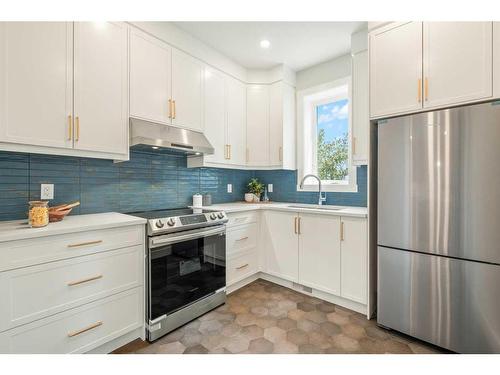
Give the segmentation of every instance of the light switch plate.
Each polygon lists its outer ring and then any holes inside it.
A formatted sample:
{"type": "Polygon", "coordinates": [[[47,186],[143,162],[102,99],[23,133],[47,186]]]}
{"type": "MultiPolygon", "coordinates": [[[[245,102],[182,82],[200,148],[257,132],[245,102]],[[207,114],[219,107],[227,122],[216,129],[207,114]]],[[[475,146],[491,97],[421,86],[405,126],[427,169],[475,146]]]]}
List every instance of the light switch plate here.
{"type": "Polygon", "coordinates": [[[232,193],[232,184],[227,184],[227,191],[228,193],[232,193]]]}
{"type": "Polygon", "coordinates": [[[54,199],[54,185],[52,184],[41,184],[41,190],[40,199],[45,200],[49,200],[54,199]]]}
{"type": "Polygon", "coordinates": [[[268,184],[268,189],[267,189],[269,193],[273,192],[273,184],[268,184]]]}

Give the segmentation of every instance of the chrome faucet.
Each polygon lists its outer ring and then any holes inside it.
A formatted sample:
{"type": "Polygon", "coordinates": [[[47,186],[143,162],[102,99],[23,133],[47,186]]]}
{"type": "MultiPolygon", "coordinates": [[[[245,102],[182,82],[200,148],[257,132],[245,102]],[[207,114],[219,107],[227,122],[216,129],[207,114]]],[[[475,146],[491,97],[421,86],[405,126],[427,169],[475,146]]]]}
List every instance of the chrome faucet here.
{"type": "Polygon", "coordinates": [[[318,205],[322,205],[326,200],[326,196],[324,194],[323,196],[321,180],[317,175],[311,174],[306,174],[302,179],[300,183],[300,187],[302,190],[304,183],[304,182],[307,178],[312,177],[318,179],[319,189],[318,205]]]}

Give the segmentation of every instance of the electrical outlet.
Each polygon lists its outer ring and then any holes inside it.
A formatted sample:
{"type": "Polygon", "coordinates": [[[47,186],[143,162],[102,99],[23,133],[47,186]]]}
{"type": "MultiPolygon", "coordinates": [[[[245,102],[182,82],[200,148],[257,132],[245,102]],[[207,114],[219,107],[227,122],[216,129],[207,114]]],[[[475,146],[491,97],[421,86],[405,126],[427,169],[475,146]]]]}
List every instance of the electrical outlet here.
{"type": "Polygon", "coordinates": [[[41,184],[41,190],[40,199],[45,200],[49,200],[54,199],[54,185],[52,184],[41,184]]]}
{"type": "Polygon", "coordinates": [[[269,193],[273,192],[273,184],[268,184],[268,189],[267,189],[269,193]]]}
{"type": "Polygon", "coordinates": [[[227,191],[228,193],[232,193],[232,184],[227,184],[227,191]]]}

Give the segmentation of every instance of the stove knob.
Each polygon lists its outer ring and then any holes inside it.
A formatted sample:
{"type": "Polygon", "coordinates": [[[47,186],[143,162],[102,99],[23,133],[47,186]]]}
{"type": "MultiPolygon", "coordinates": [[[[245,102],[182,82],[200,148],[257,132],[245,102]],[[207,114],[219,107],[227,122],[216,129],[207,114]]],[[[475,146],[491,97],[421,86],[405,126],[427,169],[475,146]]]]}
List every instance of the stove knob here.
{"type": "Polygon", "coordinates": [[[167,225],[170,226],[174,226],[175,224],[175,220],[172,218],[171,218],[167,221],[167,225]]]}
{"type": "Polygon", "coordinates": [[[219,212],[217,216],[218,216],[219,219],[223,219],[224,218],[224,214],[221,212],[219,212]]]}
{"type": "Polygon", "coordinates": [[[210,219],[213,220],[215,220],[217,217],[216,213],[211,213],[210,215],[210,219]]]}
{"type": "Polygon", "coordinates": [[[161,228],[165,225],[164,224],[161,220],[157,220],[155,224],[157,228],[161,228]]]}

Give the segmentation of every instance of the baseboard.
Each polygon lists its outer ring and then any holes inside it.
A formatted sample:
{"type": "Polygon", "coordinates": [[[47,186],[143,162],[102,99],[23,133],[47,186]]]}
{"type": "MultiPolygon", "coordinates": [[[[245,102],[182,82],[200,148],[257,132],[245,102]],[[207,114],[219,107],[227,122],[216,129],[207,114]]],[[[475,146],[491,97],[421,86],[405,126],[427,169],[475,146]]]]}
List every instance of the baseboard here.
{"type": "Polygon", "coordinates": [[[254,274],[245,278],[226,287],[226,293],[229,294],[256,280],[259,278],[260,272],[258,272],[254,274]]]}
{"type": "Polygon", "coordinates": [[[140,327],[128,333],[117,338],[102,345],[87,352],[86,354],[107,354],[139,338],[145,341],[145,331],[144,327],[140,327]]]}

